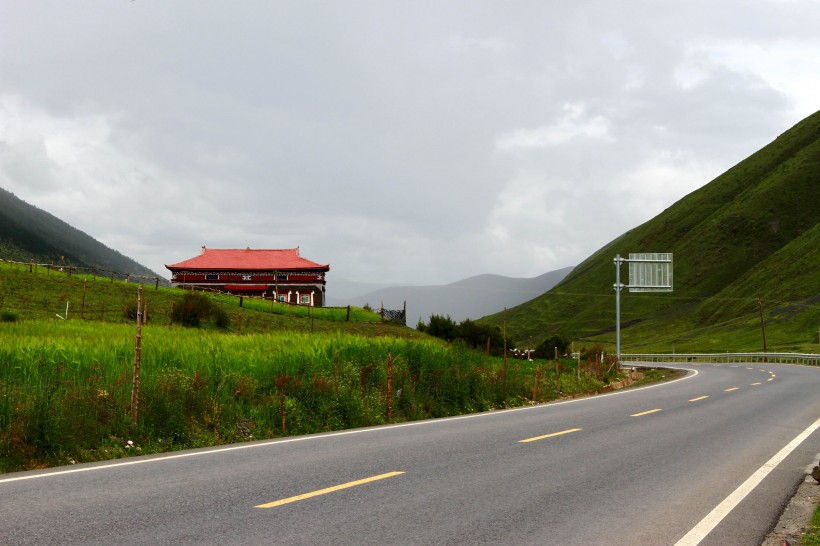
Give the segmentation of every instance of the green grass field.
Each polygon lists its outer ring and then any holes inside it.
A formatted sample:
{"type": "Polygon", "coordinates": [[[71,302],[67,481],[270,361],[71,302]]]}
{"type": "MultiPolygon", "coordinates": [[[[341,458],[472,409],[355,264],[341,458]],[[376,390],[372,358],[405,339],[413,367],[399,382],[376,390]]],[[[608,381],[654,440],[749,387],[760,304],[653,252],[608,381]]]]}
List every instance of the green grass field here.
{"type": "Polygon", "coordinates": [[[210,299],[230,317],[227,328],[207,321],[198,329],[172,323],[170,309],[187,294],[179,289],[142,287],[148,321],[141,329],[139,389],[136,424],[131,422],[137,331],[136,319],[131,315],[139,288],[133,284],[0,263],[0,471],[11,471],[265,438],[326,431],[466,413],[552,400],[561,396],[599,390],[618,373],[610,364],[586,363],[580,375],[573,362],[553,363],[492,358],[458,344],[448,344],[400,324],[382,323],[379,315],[362,309],[348,309],[297,308],[265,301],[250,301],[222,295],[210,299]]]}

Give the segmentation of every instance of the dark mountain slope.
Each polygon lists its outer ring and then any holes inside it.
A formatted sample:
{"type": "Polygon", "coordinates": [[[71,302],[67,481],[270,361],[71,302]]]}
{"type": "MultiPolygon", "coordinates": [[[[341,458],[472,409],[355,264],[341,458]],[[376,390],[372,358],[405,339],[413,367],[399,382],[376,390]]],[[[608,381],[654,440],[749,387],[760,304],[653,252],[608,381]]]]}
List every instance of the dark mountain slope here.
{"type": "Polygon", "coordinates": [[[158,276],[154,272],[118,252],[107,247],[90,236],[48,213],[23,201],[4,189],[0,188],[0,258],[28,261],[32,259],[36,262],[62,264],[84,267],[95,267],[107,270],[146,276],[158,276]]]}

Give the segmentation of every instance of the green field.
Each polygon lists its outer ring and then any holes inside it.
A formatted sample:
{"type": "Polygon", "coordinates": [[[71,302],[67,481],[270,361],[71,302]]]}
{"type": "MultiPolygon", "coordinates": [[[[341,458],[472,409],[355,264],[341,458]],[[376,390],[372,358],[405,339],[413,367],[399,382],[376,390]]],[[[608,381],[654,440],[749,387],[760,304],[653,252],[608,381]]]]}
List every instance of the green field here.
{"type": "Polygon", "coordinates": [[[602,390],[618,373],[611,363],[586,363],[580,375],[572,361],[561,363],[492,358],[458,344],[447,344],[399,324],[381,323],[379,315],[358,309],[348,322],[346,310],[313,309],[298,316],[290,306],[245,300],[241,309],[237,298],[217,297],[212,301],[230,316],[226,328],[206,322],[199,329],[172,324],[170,309],[186,294],[183,290],[143,287],[148,316],[140,336],[140,376],[135,425],[132,421],[132,396],[137,338],[136,320],[128,317],[139,287],[130,284],[0,264],[0,472],[298,434],[310,433],[452,415],[546,401],[567,395],[602,390]]]}

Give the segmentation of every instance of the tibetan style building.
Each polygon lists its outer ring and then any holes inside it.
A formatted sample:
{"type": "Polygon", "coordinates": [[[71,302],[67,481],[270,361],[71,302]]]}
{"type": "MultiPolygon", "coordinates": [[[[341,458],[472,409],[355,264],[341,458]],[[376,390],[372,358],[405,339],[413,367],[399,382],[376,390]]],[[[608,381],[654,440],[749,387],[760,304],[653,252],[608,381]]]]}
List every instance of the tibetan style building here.
{"type": "Polygon", "coordinates": [[[210,249],[203,246],[199,256],[165,267],[171,271],[173,286],[214,289],[234,294],[262,296],[284,302],[314,306],[323,306],[325,299],[325,275],[330,269],[330,265],[321,265],[301,257],[298,248],[262,250],[254,249],[210,249]]]}

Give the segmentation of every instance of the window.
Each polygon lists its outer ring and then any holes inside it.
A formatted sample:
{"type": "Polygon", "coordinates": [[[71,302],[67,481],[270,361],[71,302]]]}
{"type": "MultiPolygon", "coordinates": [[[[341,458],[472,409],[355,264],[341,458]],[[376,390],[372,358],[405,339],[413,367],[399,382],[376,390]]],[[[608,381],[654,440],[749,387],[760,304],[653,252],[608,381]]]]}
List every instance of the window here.
{"type": "Polygon", "coordinates": [[[205,276],[205,280],[218,280],[218,274],[206,274],[205,276]]]}
{"type": "Polygon", "coordinates": [[[302,304],[309,304],[310,302],[310,295],[308,294],[304,294],[300,296],[300,300],[302,304]]]}
{"type": "Polygon", "coordinates": [[[282,294],[281,294],[279,295],[278,296],[278,300],[281,302],[286,302],[286,295],[282,294]]]}

